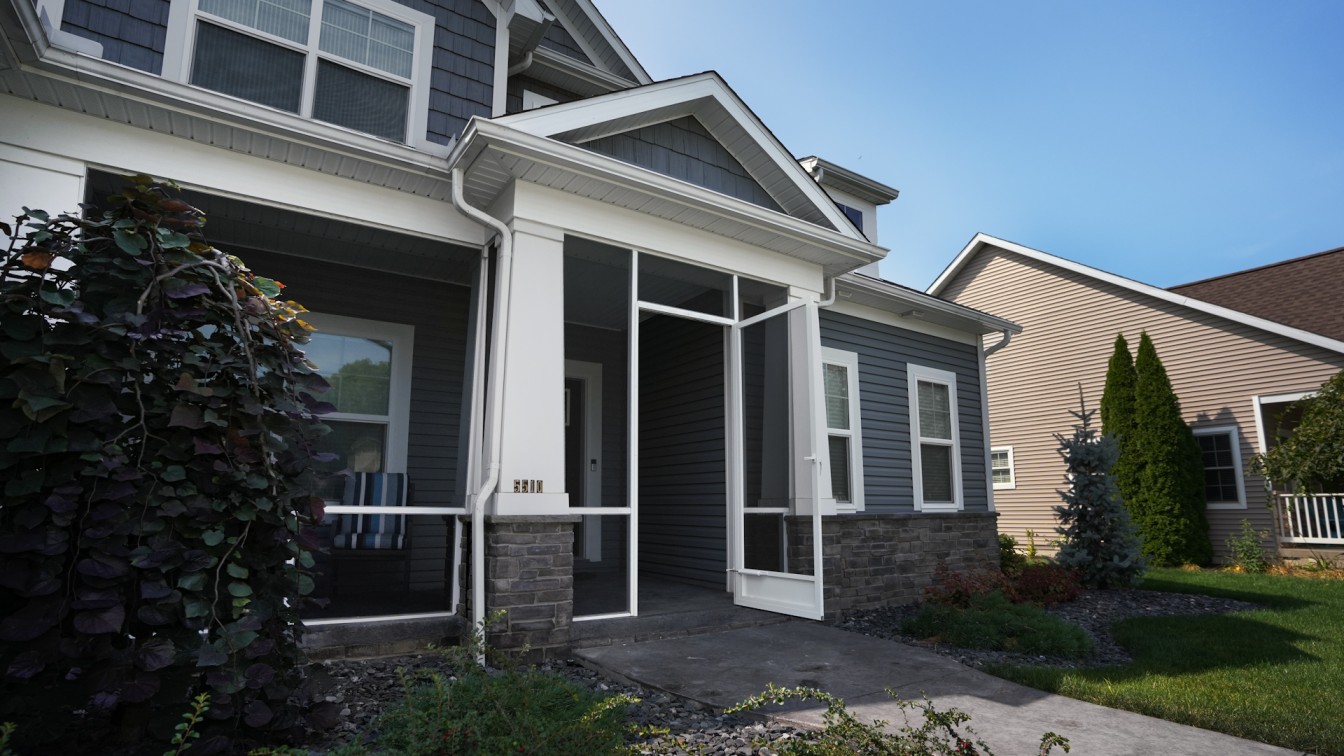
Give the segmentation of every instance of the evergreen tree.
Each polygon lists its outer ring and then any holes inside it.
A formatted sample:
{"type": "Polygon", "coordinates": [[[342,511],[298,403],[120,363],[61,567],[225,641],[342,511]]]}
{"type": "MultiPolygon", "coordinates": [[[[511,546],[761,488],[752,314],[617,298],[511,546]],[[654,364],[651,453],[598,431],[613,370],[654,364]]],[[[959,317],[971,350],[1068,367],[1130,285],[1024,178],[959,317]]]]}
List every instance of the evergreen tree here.
{"type": "Polygon", "coordinates": [[[1071,437],[1054,434],[1060,445],[1059,451],[1066,464],[1068,489],[1059,493],[1065,504],[1054,508],[1061,524],[1062,543],[1056,558],[1058,563],[1078,570],[1083,584],[1093,588],[1127,587],[1136,584],[1145,567],[1140,539],[1121,500],[1111,471],[1119,455],[1119,448],[1111,435],[1099,436],[1091,421],[1097,410],[1087,410],[1080,388],[1080,411],[1069,411],[1078,421],[1071,437]]]}
{"type": "Polygon", "coordinates": [[[1128,503],[1130,512],[1143,537],[1143,553],[1156,565],[1205,564],[1211,560],[1212,552],[1207,529],[1201,452],[1192,432],[1182,418],[1179,403],[1151,340],[1145,332],[1141,337],[1136,357],[1135,426],[1125,452],[1138,467],[1138,492],[1128,503]]]}
{"type": "Polygon", "coordinates": [[[1123,334],[1117,334],[1114,350],[1109,362],[1100,407],[1100,417],[1103,433],[1114,440],[1118,447],[1119,458],[1111,472],[1117,487],[1124,501],[1129,502],[1137,498],[1139,486],[1139,469],[1134,454],[1126,452],[1136,424],[1135,403],[1135,393],[1137,377],[1133,358],[1123,334]]]}

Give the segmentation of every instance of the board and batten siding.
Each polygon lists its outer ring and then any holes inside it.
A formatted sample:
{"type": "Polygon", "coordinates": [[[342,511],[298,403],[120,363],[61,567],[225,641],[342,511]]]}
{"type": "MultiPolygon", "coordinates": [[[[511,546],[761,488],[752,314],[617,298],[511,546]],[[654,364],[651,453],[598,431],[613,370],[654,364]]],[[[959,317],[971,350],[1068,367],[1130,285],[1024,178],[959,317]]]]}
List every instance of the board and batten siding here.
{"type": "MultiPolygon", "coordinates": [[[[941,297],[1009,319],[1025,329],[1007,347],[988,357],[987,368],[992,446],[1013,446],[1016,488],[994,491],[1000,529],[1025,544],[1026,530],[1035,531],[1037,547],[1048,547],[1057,534],[1053,507],[1061,501],[1056,491],[1064,487],[1064,471],[1052,433],[1069,433],[1074,420],[1067,411],[1078,408],[1080,384],[1089,408],[1098,407],[1116,334],[1123,333],[1134,352],[1142,331],[1148,331],[1178,395],[1184,417],[1194,428],[1233,425],[1238,429],[1243,466],[1259,448],[1252,396],[1313,390],[1344,366],[1344,355],[1146,295],[1005,250],[988,247],[975,255],[941,291],[941,297]]],[[[1244,517],[1259,530],[1272,528],[1263,479],[1245,475],[1246,509],[1208,509],[1211,541],[1217,555],[1225,556],[1227,538],[1238,531],[1244,517]]]]}
{"type": "Polygon", "coordinates": [[[957,401],[961,463],[960,478],[966,511],[987,511],[988,503],[977,345],[967,344],[823,309],[821,313],[821,345],[858,354],[860,407],[863,453],[865,511],[875,512],[913,512],[910,407],[906,367],[908,363],[953,372],[957,377],[957,401]]]}

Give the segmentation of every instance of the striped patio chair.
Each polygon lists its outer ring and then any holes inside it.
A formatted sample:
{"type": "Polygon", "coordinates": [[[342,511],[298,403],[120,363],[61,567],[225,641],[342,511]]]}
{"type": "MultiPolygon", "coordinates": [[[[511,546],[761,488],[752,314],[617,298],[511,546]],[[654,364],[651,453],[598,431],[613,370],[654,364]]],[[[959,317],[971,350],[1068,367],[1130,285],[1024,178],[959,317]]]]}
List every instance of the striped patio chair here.
{"type": "Polygon", "coordinates": [[[365,550],[400,550],[406,547],[406,515],[389,513],[395,508],[406,506],[408,495],[406,473],[354,473],[348,475],[341,504],[348,506],[372,506],[388,508],[389,514],[376,513],[338,514],[332,545],[338,549],[365,550]]]}

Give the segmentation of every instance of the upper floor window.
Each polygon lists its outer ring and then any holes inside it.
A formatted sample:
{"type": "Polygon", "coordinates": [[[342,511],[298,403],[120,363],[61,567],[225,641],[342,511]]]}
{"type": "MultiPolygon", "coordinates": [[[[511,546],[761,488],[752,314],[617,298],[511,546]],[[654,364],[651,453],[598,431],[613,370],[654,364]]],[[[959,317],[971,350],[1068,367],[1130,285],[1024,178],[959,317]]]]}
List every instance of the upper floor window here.
{"type": "Polygon", "coordinates": [[[860,210],[841,203],[836,203],[839,208],[858,230],[864,231],[864,219],[863,212],[860,210]]]}
{"type": "Polygon", "coordinates": [[[1235,426],[1195,427],[1193,431],[1200,448],[1204,472],[1206,503],[1209,508],[1246,508],[1246,500],[1241,468],[1239,435],[1235,426]]]}
{"type": "Polygon", "coordinates": [[[863,459],[859,407],[858,356],[854,352],[822,347],[827,442],[831,488],[839,510],[852,510],[859,511],[863,509],[863,459]]]}
{"type": "Polygon", "coordinates": [[[990,454],[992,482],[994,490],[1015,489],[1014,453],[1012,446],[1007,447],[993,447],[990,454]]]}
{"type": "Polygon", "coordinates": [[[230,96],[395,141],[414,142],[423,139],[427,117],[430,63],[434,26],[433,17],[387,0],[180,0],[171,6],[164,75],[230,96]]]}
{"type": "Polygon", "coordinates": [[[912,465],[915,509],[924,511],[961,510],[961,491],[956,379],[955,373],[908,363],[907,369],[911,422],[912,465]]]}

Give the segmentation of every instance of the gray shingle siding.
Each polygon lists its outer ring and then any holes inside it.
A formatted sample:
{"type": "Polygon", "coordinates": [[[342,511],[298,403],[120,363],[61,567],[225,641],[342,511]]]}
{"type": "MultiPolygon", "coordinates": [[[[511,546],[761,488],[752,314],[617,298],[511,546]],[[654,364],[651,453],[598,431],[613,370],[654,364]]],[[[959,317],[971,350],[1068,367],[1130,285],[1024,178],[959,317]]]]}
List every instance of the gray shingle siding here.
{"type": "Polygon", "coordinates": [[[913,511],[910,411],[906,367],[907,363],[954,372],[957,376],[957,393],[963,494],[967,511],[986,511],[988,503],[977,347],[825,310],[821,315],[821,341],[824,346],[857,353],[859,362],[860,408],[864,464],[865,508],[870,511],[913,511]]]}
{"type": "Polygon", "coordinates": [[[591,141],[581,145],[586,149],[780,212],[781,208],[734,157],[691,115],[678,119],[591,141]]]}
{"type": "Polygon", "coordinates": [[[67,0],[62,17],[61,30],[102,43],[104,51],[104,59],[154,74],[159,74],[162,68],[169,4],[168,0],[67,0]]]}
{"type": "Polygon", "coordinates": [[[585,53],[571,34],[558,21],[549,27],[540,43],[542,47],[548,48],[574,59],[591,65],[592,61],[585,53]]]}
{"type": "MultiPolygon", "coordinates": [[[[395,0],[400,4],[435,17],[436,23],[426,139],[445,145],[462,132],[467,121],[474,115],[489,117],[493,110],[495,18],[480,0],[395,0]]],[[[66,0],[61,29],[103,44],[104,59],[158,75],[162,73],[169,4],[168,0],[66,0]]]]}

